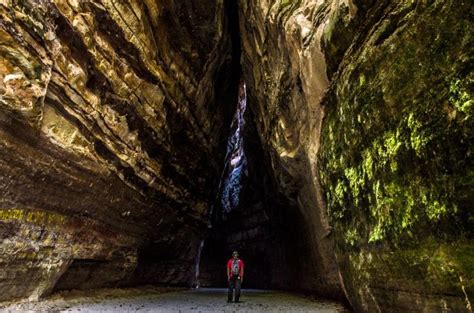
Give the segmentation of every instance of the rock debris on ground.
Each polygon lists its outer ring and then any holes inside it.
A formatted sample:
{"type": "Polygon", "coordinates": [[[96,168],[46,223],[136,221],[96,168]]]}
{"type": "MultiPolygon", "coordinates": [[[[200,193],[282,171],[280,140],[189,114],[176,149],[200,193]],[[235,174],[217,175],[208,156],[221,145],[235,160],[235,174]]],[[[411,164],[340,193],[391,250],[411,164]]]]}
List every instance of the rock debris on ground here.
{"type": "Polygon", "coordinates": [[[243,290],[240,303],[227,303],[227,289],[204,288],[187,290],[150,288],[136,289],[115,289],[96,292],[96,294],[75,292],[71,293],[62,293],[45,300],[37,302],[22,302],[0,307],[1,312],[102,312],[198,312],[313,312],[322,313],[347,312],[341,304],[329,300],[315,299],[295,294],[275,291],[253,290],[243,290]]]}

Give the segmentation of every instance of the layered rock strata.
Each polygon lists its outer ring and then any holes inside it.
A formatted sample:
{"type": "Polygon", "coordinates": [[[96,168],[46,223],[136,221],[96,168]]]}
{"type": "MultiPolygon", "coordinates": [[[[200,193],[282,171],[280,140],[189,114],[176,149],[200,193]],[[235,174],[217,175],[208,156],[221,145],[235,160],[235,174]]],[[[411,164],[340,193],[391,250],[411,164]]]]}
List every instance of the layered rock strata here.
{"type": "Polygon", "coordinates": [[[288,215],[301,222],[296,241],[289,259],[285,258],[279,284],[283,287],[316,290],[323,294],[344,299],[340,283],[340,279],[334,253],[334,241],[330,234],[331,230],[325,208],[324,198],[318,177],[316,156],[319,148],[320,129],[323,116],[321,99],[328,84],[326,72],[326,61],[321,45],[321,39],[324,27],[340,6],[320,5],[313,1],[309,1],[294,3],[290,1],[275,2],[259,1],[242,1],[240,8],[241,17],[242,57],[243,69],[249,92],[249,106],[254,112],[256,125],[279,191],[288,202],[288,215]],[[284,264],[299,264],[299,268],[288,269],[284,264]]]}
{"type": "Polygon", "coordinates": [[[241,38],[243,75],[249,94],[244,146],[249,172],[243,183],[239,207],[217,225],[203,254],[209,282],[219,274],[231,248],[238,248],[252,266],[248,277],[259,281],[259,286],[310,291],[349,302],[356,311],[472,311],[473,287],[473,243],[472,82],[473,46],[472,7],[469,1],[256,0],[152,1],[3,0],[0,4],[0,261],[0,300],[24,297],[39,298],[55,290],[150,283],[191,284],[201,240],[208,235],[209,211],[221,173],[228,131],[236,101],[240,71],[238,62],[241,38]]]}
{"type": "Polygon", "coordinates": [[[244,1],[240,5],[244,74],[250,94],[249,106],[254,112],[259,134],[280,193],[294,205],[292,216],[301,215],[304,227],[299,237],[301,243],[299,269],[288,278],[289,285],[298,280],[298,288],[309,289],[337,297],[346,297],[356,311],[470,311],[473,294],[472,178],[472,72],[473,50],[472,5],[465,1],[244,1]]]}
{"type": "Polygon", "coordinates": [[[232,48],[223,1],[33,1],[3,1],[0,5],[0,170],[1,264],[0,300],[49,294],[63,273],[68,279],[59,282],[57,288],[86,288],[119,284],[155,282],[182,284],[189,282],[193,275],[192,266],[199,242],[206,228],[209,197],[220,170],[225,132],[220,132],[229,122],[235,104],[227,98],[234,94],[232,48]],[[86,282],[85,274],[95,278],[86,282]]]}

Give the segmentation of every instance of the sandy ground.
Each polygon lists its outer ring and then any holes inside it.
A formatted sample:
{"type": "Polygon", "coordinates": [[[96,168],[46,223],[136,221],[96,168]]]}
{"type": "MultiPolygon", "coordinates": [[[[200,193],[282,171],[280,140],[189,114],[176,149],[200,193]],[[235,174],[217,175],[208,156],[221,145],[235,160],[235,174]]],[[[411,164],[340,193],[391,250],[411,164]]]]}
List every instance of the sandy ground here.
{"type": "Polygon", "coordinates": [[[128,312],[196,312],[297,312],[316,312],[320,313],[339,312],[346,312],[341,304],[334,302],[320,299],[316,300],[294,294],[273,291],[251,290],[243,289],[240,303],[227,303],[227,290],[206,288],[188,290],[168,289],[151,287],[138,289],[118,289],[97,291],[92,294],[77,292],[59,294],[41,302],[23,302],[0,306],[0,312],[128,312]]]}

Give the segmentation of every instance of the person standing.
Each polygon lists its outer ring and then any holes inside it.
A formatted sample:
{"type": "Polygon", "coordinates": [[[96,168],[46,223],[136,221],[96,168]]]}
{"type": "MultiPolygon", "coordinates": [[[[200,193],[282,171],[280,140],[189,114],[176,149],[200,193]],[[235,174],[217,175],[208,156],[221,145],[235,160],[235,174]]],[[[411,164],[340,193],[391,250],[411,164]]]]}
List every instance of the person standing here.
{"type": "Polygon", "coordinates": [[[232,252],[232,257],[227,263],[227,267],[228,289],[228,303],[232,302],[234,287],[235,289],[235,302],[239,302],[240,297],[241,285],[243,281],[244,273],[244,262],[238,258],[239,256],[237,251],[232,252]]]}

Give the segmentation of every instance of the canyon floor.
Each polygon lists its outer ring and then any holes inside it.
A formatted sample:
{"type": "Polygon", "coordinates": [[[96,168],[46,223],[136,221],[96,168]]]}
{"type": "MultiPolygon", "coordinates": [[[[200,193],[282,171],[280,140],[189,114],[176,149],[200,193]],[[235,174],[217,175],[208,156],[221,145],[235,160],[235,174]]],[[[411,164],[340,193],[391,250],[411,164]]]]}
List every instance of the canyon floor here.
{"type": "Polygon", "coordinates": [[[257,312],[316,312],[320,313],[341,312],[347,312],[341,304],[329,300],[308,298],[300,295],[282,292],[250,289],[243,289],[240,303],[226,303],[226,289],[210,288],[204,288],[187,290],[151,288],[121,289],[109,289],[93,292],[62,292],[42,301],[36,302],[23,302],[0,306],[0,311],[5,312],[121,312],[139,311],[144,312],[257,312]]]}

